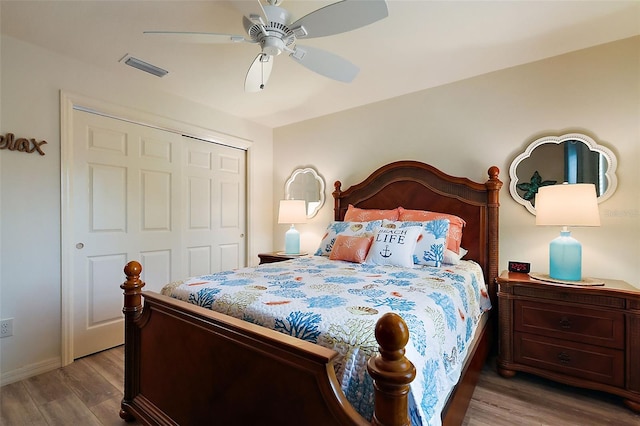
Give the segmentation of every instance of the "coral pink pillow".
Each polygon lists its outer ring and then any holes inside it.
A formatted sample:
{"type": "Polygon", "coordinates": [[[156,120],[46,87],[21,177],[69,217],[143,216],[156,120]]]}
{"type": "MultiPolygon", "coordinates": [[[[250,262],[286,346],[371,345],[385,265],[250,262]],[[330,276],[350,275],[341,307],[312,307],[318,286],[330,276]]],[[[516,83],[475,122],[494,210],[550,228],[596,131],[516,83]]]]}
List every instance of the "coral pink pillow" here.
{"type": "Polygon", "coordinates": [[[342,260],[357,263],[363,263],[365,260],[373,239],[373,237],[356,237],[352,236],[338,235],[329,256],[329,259],[334,260],[342,260]]]}
{"type": "Polygon", "coordinates": [[[461,218],[457,216],[449,214],[422,210],[407,210],[402,207],[398,207],[400,221],[428,221],[440,219],[449,219],[449,231],[447,237],[447,248],[457,254],[459,253],[461,241],[462,240],[463,228],[467,223],[461,218]]]}
{"type": "Polygon", "coordinates": [[[397,221],[399,217],[399,213],[398,209],[387,210],[369,209],[365,209],[357,208],[350,204],[349,205],[347,211],[344,218],[344,221],[353,221],[364,222],[377,220],[381,220],[385,219],[393,221],[397,221]]]}

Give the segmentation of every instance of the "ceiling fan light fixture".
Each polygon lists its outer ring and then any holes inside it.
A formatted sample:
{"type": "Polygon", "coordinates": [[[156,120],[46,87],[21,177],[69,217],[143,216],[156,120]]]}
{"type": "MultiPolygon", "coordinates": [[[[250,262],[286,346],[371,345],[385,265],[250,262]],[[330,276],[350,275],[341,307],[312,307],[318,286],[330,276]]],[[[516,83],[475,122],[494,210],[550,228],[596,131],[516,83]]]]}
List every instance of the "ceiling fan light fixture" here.
{"type": "Polygon", "coordinates": [[[285,45],[282,39],[273,36],[269,36],[262,40],[262,51],[267,54],[273,56],[278,56],[285,49],[285,45]]]}
{"type": "Polygon", "coordinates": [[[129,55],[125,55],[125,57],[121,61],[127,65],[158,77],[162,77],[169,73],[168,71],[156,66],[129,55]]]}

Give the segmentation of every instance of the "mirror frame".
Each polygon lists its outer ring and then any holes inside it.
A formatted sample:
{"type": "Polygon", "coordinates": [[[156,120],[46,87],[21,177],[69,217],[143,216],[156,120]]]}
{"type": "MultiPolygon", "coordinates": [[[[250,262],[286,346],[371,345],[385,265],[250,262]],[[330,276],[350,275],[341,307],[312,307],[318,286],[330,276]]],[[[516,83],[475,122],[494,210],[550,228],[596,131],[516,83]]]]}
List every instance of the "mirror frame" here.
{"type": "Polygon", "coordinates": [[[315,209],[311,213],[307,213],[307,219],[311,219],[317,214],[324,204],[325,200],[325,184],[324,180],[314,169],[310,167],[300,168],[293,171],[290,177],[285,184],[285,199],[291,199],[290,188],[291,184],[295,181],[296,177],[301,174],[310,173],[319,184],[319,203],[315,209]]]}
{"type": "Polygon", "coordinates": [[[617,170],[617,159],[611,150],[603,146],[598,144],[591,138],[585,135],[576,133],[571,133],[560,136],[546,136],[538,139],[531,143],[522,154],[518,155],[513,161],[509,169],[510,181],[509,189],[512,197],[515,201],[522,205],[531,213],[535,215],[535,208],[531,201],[523,199],[517,191],[518,179],[516,172],[518,167],[521,162],[530,157],[534,150],[541,145],[551,143],[560,144],[566,141],[570,141],[575,140],[584,143],[591,151],[598,152],[606,158],[608,166],[604,176],[607,182],[607,188],[604,193],[598,197],[598,204],[612,196],[616,189],[617,185],[616,168],[617,170]]]}

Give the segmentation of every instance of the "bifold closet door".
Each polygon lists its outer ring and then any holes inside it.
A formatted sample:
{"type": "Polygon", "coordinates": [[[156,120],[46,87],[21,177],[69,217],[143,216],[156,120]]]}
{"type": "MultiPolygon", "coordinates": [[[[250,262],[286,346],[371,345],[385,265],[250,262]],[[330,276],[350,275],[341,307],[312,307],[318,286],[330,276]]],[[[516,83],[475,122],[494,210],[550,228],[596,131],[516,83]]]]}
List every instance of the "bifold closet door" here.
{"type": "Polygon", "coordinates": [[[123,268],[128,260],[138,260],[142,265],[146,290],[159,291],[164,284],[191,276],[244,266],[246,259],[245,249],[246,205],[246,158],[245,151],[122,120],[74,109],[73,152],[72,214],[74,254],[73,259],[73,358],[79,357],[122,344],[123,340],[122,307],[122,291],[118,286],[124,279],[123,268]]]}

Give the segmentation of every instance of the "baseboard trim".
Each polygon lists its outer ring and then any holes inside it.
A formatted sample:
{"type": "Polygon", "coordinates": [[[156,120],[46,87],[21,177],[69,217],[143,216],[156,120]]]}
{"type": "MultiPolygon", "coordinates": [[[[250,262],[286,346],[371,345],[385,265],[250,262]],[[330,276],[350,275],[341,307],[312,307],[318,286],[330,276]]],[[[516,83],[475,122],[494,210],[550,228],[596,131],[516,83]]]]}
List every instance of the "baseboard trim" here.
{"type": "Polygon", "coordinates": [[[62,365],[60,356],[22,367],[17,369],[2,373],[0,377],[0,386],[2,386],[25,379],[60,368],[62,365]]]}

